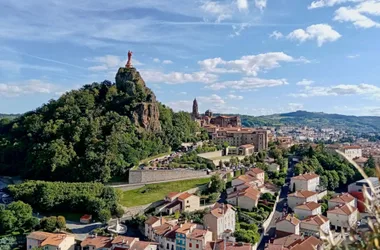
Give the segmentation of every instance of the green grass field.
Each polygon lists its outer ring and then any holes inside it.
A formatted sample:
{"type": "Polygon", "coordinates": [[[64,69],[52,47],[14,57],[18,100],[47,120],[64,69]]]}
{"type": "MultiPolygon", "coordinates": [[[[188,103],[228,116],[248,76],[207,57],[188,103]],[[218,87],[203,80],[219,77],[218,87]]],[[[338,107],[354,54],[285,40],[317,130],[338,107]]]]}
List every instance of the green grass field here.
{"type": "Polygon", "coordinates": [[[121,202],[122,206],[130,207],[142,205],[151,203],[162,199],[170,192],[182,192],[187,190],[193,188],[209,183],[209,178],[203,178],[199,179],[186,180],[170,182],[155,184],[150,184],[138,189],[125,191],[123,194],[123,198],[121,202]]]}

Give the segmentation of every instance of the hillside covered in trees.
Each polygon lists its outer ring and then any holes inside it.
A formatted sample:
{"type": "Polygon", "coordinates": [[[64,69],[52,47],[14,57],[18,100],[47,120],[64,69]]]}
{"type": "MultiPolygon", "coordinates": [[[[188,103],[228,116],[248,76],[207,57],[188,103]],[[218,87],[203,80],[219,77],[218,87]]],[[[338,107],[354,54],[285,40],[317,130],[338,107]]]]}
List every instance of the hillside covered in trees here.
{"type": "MultiPolygon", "coordinates": [[[[148,88],[139,73],[133,68],[120,68],[116,76],[116,84],[109,81],[87,85],[78,90],[73,90],[64,94],[57,100],[52,100],[33,111],[24,114],[12,120],[6,119],[0,119],[0,175],[20,175],[25,178],[31,179],[52,180],[75,182],[95,181],[106,182],[116,176],[124,176],[127,170],[142,159],[177,148],[183,142],[196,140],[195,134],[201,130],[191,119],[189,114],[184,112],[175,113],[169,108],[156,101],[154,93],[148,88]]],[[[203,133],[197,136],[208,136],[203,133]]]]}
{"type": "Polygon", "coordinates": [[[320,128],[326,128],[326,127],[343,129],[354,132],[376,132],[380,130],[380,117],[374,116],[349,116],[337,114],[329,114],[318,112],[297,111],[292,113],[277,114],[265,116],[257,116],[257,117],[246,115],[241,116],[243,126],[249,127],[256,126],[280,126],[284,125],[295,126],[306,126],[320,128]]]}

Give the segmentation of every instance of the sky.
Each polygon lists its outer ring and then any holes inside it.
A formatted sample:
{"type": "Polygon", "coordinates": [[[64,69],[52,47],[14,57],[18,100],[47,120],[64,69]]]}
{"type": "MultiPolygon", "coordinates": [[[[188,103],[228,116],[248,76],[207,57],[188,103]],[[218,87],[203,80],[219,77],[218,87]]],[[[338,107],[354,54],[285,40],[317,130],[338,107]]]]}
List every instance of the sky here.
{"type": "Polygon", "coordinates": [[[63,93],[90,83],[114,79],[118,68],[125,65],[128,50],[133,51],[132,65],[140,72],[148,87],[154,91],[158,100],[176,110],[191,111],[193,98],[197,98],[201,113],[210,108],[213,112],[247,114],[256,116],[300,110],[357,115],[380,115],[380,0],[158,0],[36,0],[30,1],[0,0],[0,113],[20,113],[33,110],[52,99],[57,99],[63,93]]]}

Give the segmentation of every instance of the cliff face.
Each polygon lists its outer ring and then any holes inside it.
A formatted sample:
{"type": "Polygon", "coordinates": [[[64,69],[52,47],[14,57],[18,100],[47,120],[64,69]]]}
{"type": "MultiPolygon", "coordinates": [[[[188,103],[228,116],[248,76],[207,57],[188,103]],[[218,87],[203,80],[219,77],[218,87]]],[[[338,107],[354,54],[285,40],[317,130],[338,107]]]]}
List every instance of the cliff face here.
{"type": "Polygon", "coordinates": [[[135,125],[144,129],[150,131],[156,132],[161,130],[159,118],[159,109],[157,101],[155,96],[151,89],[147,88],[145,83],[140,74],[135,68],[123,68],[119,68],[117,75],[116,76],[116,83],[117,89],[126,93],[135,99],[136,103],[133,108],[131,118],[135,125]]]}

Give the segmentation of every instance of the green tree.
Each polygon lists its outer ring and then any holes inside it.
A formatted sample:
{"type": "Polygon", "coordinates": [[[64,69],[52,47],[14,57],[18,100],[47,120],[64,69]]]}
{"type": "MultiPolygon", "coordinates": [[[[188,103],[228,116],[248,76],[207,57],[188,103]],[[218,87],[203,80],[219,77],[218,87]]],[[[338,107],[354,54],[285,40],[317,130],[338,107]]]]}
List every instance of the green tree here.
{"type": "Polygon", "coordinates": [[[14,230],[17,229],[17,219],[12,212],[13,211],[8,210],[4,210],[0,212],[0,232],[3,233],[9,232],[14,230]]]}
{"type": "Polygon", "coordinates": [[[104,224],[107,223],[108,223],[108,222],[111,218],[111,214],[109,210],[103,209],[99,211],[98,217],[99,221],[104,224]]]}
{"type": "Polygon", "coordinates": [[[118,218],[122,218],[124,214],[124,210],[121,206],[117,206],[116,211],[116,213],[115,213],[118,218]]]}
{"type": "Polygon", "coordinates": [[[321,208],[322,214],[326,214],[325,213],[328,209],[328,204],[324,203],[321,203],[321,208]]]}
{"type": "Polygon", "coordinates": [[[65,217],[61,216],[58,216],[57,219],[57,228],[62,229],[66,229],[66,221],[65,217]]]}
{"type": "Polygon", "coordinates": [[[211,178],[210,182],[211,180],[209,191],[212,193],[218,193],[222,192],[225,188],[225,183],[222,179],[219,174],[214,174],[211,178]]]}
{"type": "Polygon", "coordinates": [[[25,202],[19,201],[18,201],[10,203],[7,207],[7,210],[11,211],[13,214],[16,219],[17,217],[16,227],[18,228],[22,228],[32,217],[32,207],[28,204],[23,203],[25,202]]]}
{"type": "Polygon", "coordinates": [[[258,233],[250,230],[239,229],[235,231],[234,236],[235,236],[237,241],[247,242],[250,243],[254,244],[259,241],[260,236],[258,233]]]}
{"type": "MultiPolygon", "coordinates": [[[[376,168],[376,164],[374,159],[372,155],[370,155],[366,163],[365,162],[365,167],[368,168],[374,169],[376,168]]],[[[373,176],[372,174],[371,176],[373,176]]]]}
{"type": "Polygon", "coordinates": [[[50,232],[54,232],[56,230],[57,226],[57,217],[55,216],[51,216],[49,217],[45,217],[40,220],[40,226],[43,231],[50,232]]]}

